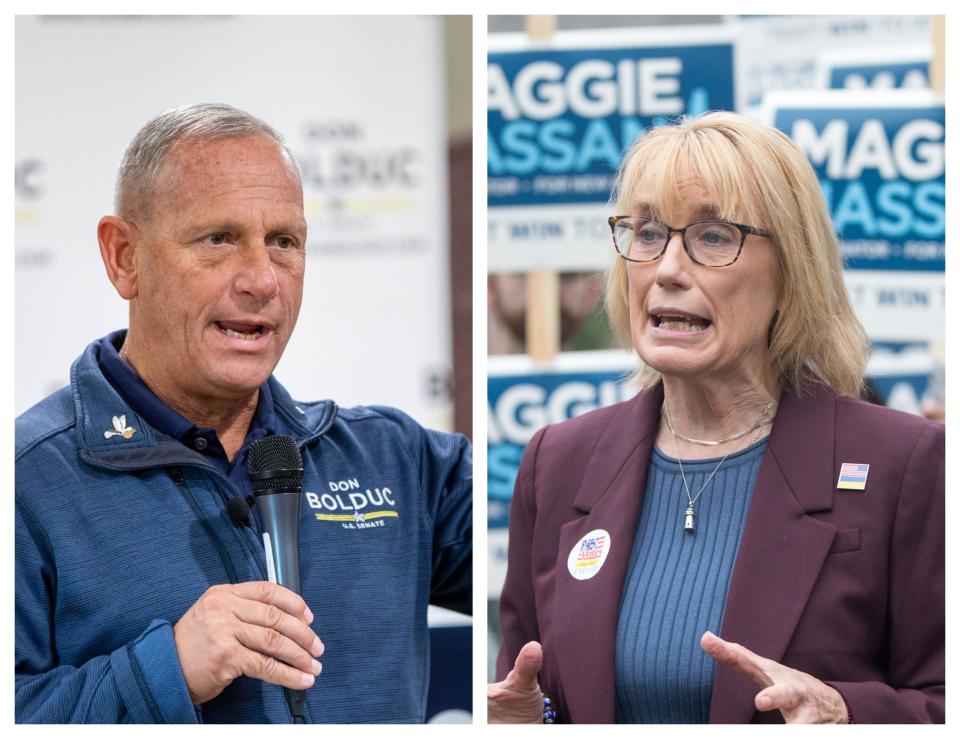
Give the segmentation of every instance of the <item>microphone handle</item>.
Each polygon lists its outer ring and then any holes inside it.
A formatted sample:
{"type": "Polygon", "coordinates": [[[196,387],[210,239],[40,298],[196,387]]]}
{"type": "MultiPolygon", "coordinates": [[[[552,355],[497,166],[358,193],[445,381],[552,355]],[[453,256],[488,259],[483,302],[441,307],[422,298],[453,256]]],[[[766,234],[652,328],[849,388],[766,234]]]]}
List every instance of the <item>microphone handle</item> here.
{"type": "MultiPolygon", "coordinates": [[[[288,588],[299,595],[301,590],[299,560],[299,528],[301,491],[266,491],[256,496],[256,504],[262,521],[264,546],[269,580],[288,588]]],[[[305,691],[284,688],[284,692],[289,709],[295,723],[303,723],[305,699],[305,691]]]]}
{"type": "Polygon", "coordinates": [[[299,548],[299,525],[301,496],[299,492],[268,492],[256,496],[256,503],[263,526],[263,537],[269,580],[281,585],[300,595],[299,548]]]}

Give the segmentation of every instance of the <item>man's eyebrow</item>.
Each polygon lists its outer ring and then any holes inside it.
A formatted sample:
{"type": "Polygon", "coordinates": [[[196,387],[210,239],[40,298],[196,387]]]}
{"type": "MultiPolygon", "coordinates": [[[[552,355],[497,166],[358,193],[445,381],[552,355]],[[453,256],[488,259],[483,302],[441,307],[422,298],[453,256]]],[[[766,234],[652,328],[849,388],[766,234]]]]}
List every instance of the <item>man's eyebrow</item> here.
{"type": "MultiPolygon", "coordinates": [[[[243,222],[229,219],[218,218],[194,223],[187,223],[182,226],[182,231],[191,234],[207,234],[220,232],[231,233],[239,233],[245,231],[249,226],[243,222]]],[[[267,230],[269,233],[288,232],[295,234],[305,231],[307,227],[304,220],[279,220],[271,224],[267,230]]]]}
{"type": "Polygon", "coordinates": [[[184,224],[183,228],[188,231],[197,233],[234,232],[242,230],[242,226],[239,222],[231,221],[227,219],[215,219],[211,220],[184,224]]]}

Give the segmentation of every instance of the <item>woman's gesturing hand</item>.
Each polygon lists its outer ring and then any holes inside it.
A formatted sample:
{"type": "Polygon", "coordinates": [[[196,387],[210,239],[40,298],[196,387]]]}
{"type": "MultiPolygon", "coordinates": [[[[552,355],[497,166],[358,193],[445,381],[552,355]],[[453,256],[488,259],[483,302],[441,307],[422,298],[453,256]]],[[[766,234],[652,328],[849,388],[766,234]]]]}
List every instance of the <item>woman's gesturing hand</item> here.
{"type": "Polygon", "coordinates": [[[844,700],[838,691],[812,676],[757,655],[741,645],[726,641],[708,631],[701,637],[701,647],[717,662],[733,667],[752,679],[762,690],[755,696],[755,704],[758,711],[780,710],[786,723],[848,723],[848,712],[844,700]]]}
{"type": "Polygon", "coordinates": [[[520,651],[513,668],[502,682],[488,684],[488,722],[492,724],[497,723],[541,723],[543,715],[543,694],[536,679],[542,663],[542,646],[536,641],[527,643],[520,651]]]}

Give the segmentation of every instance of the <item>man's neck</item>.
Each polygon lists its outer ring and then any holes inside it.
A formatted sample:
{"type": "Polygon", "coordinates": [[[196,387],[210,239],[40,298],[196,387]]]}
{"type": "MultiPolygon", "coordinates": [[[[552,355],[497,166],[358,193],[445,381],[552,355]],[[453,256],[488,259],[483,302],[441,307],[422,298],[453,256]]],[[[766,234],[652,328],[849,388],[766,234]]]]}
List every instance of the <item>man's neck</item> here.
{"type": "Polygon", "coordinates": [[[214,429],[228,459],[232,462],[247,436],[259,402],[259,388],[246,396],[233,398],[211,397],[195,397],[184,393],[177,388],[169,387],[145,365],[137,361],[137,357],[129,355],[125,344],[120,350],[120,356],[163,403],[199,427],[214,429]]]}

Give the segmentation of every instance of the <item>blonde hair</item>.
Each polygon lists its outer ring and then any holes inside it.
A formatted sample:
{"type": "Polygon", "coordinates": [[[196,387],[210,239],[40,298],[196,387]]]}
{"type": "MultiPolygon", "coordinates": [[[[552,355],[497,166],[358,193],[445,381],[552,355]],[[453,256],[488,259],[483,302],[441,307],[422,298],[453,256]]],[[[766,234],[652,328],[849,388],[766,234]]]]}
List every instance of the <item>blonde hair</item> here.
{"type": "MultiPolygon", "coordinates": [[[[770,330],[769,354],[785,385],[798,393],[810,381],[824,382],[839,394],[859,395],[870,343],[854,313],[844,286],[842,261],[830,214],[813,169],[797,146],[784,133],[731,112],[713,112],[672,125],[652,128],[638,138],[621,164],[612,198],[619,214],[633,214],[639,182],[653,183],[652,204],[657,216],[668,222],[680,208],[680,183],[694,179],[703,185],[722,219],[753,225],[769,232],[779,268],[780,308],[770,330]]],[[[630,339],[630,324],[626,262],[616,255],[607,276],[606,305],[613,328],[621,338],[630,339]]],[[[660,381],[660,374],[643,365],[634,380],[646,388],[660,381]]]]}

